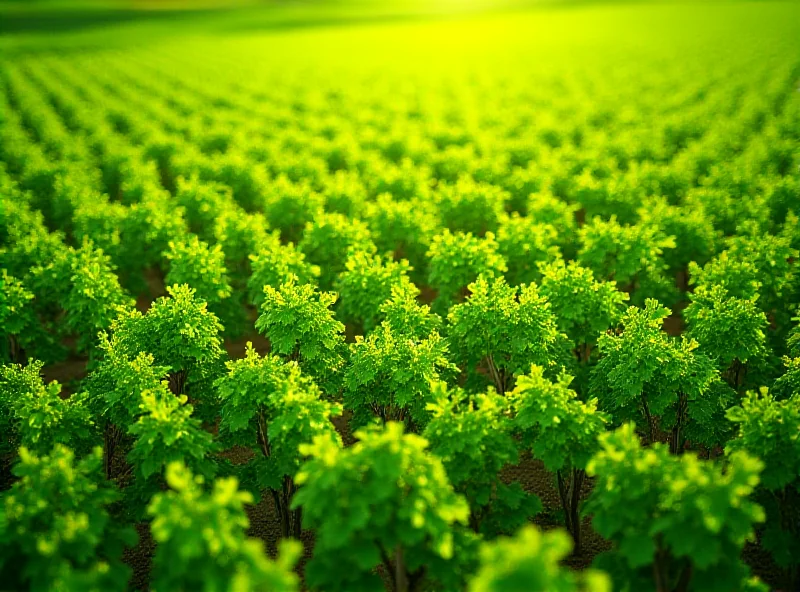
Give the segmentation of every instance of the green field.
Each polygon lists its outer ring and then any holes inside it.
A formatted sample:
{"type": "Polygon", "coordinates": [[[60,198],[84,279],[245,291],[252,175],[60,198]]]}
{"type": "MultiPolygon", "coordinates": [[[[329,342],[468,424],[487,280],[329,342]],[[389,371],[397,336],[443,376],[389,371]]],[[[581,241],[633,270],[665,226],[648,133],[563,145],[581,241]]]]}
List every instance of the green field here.
{"type": "Polygon", "coordinates": [[[141,1],[0,0],[0,557],[0,591],[224,591],[716,592],[800,589],[800,19],[800,2],[614,2],[553,0],[141,1]]]}

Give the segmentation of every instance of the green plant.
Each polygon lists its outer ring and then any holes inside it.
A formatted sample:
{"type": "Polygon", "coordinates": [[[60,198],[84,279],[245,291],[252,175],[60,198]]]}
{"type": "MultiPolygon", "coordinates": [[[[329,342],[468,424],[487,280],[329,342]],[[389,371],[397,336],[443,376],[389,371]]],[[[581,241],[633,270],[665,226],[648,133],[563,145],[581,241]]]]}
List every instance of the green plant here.
{"type": "Polygon", "coordinates": [[[598,438],[605,430],[609,419],[607,415],[598,411],[596,398],[583,403],[569,386],[572,380],[571,376],[563,374],[554,383],[545,378],[542,367],[532,366],[529,372],[518,377],[516,388],[509,393],[510,403],[514,413],[513,425],[521,440],[521,445],[531,450],[533,457],[542,461],[549,472],[555,473],[559,496],[564,514],[566,527],[572,537],[576,554],[582,552],[580,504],[587,463],[598,448],[598,438]]]}
{"type": "Polygon", "coordinates": [[[170,390],[177,395],[183,394],[189,377],[200,378],[209,373],[213,373],[223,354],[220,335],[222,328],[217,317],[207,309],[206,303],[197,297],[194,289],[186,285],[175,285],[167,288],[169,297],[157,298],[145,315],[134,309],[121,312],[111,325],[114,347],[122,354],[134,359],[142,351],[152,355],[155,365],[167,368],[170,390]]]}
{"type": "Polygon", "coordinates": [[[8,274],[4,267],[0,272],[0,324],[2,335],[3,360],[21,364],[27,362],[26,349],[32,340],[32,333],[36,330],[38,323],[30,303],[34,298],[34,294],[28,290],[20,280],[8,274]]]}
{"type": "Polygon", "coordinates": [[[0,499],[0,578],[8,589],[37,591],[64,590],[84,590],[94,592],[113,590],[126,590],[131,569],[122,562],[123,549],[134,545],[137,538],[133,529],[122,525],[109,514],[109,506],[119,500],[119,493],[102,476],[102,451],[97,447],[84,458],[76,459],[74,453],[63,445],[57,444],[46,455],[33,453],[23,446],[19,450],[19,461],[13,469],[18,480],[0,499]]]}
{"type": "Polygon", "coordinates": [[[624,313],[624,304],[629,298],[628,294],[617,290],[615,281],[598,281],[591,270],[572,261],[565,263],[561,258],[549,263],[540,263],[539,267],[541,276],[539,292],[549,303],[558,324],[558,329],[566,334],[572,344],[575,357],[583,367],[597,361],[597,340],[606,331],[615,327],[624,313]]]}
{"type": "Polygon", "coordinates": [[[757,295],[747,299],[729,297],[726,289],[720,285],[713,286],[699,285],[690,296],[691,303],[684,310],[683,315],[688,327],[687,335],[698,342],[700,351],[717,361],[723,375],[734,389],[741,389],[748,367],[761,361],[766,357],[765,334],[768,324],[766,316],[757,306],[757,295]]]}
{"type": "Polygon", "coordinates": [[[357,591],[381,590],[381,580],[373,570],[381,565],[397,592],[409,592],[420,589],[428,566],[437,559],[451,559],[454,549],[453,525],[467,522],[469,510],[466,501],[454,492],[441,461],[426,452],[426,439],[412,434],[404,434],[402,424],[390,422],[383,427],[356,432],[357,443],[343,450],[328,438],[315,438],[314,443],[301,446],[300,452],[309,457],[295,480],[302,486],[295,496],[294,507],[302,507],[306,518],[316,529],[315,553],[306,570],[307,583],[314,589],[357,591]]]}
{"type": "Polygon", "coordinates": [[[692,455],[674,456],[660,442],[643,449],[632,424],[627,424],[614,431],[600,435],[601,448],[587,465],[587,474],[598,479],[586,507],[595,529],[614,543],[613,551],[598,561],[598,566],[608,569],[620,590],[654,589],[658,592],[697,590],[722,591],[742,588],[749,575],[749,570],[739,557],[745,542],[754,538],[753,526],[765,519],[763,509],[749,499],[758,483],[763,464],[758,460],[741,452],[730,455],[725,465],[699,459],[692,455]]]}
{"type": "Polygon", "coordinates": [[[60,397],[61,385],[54,380],[45,386],[40,374],[44,365],[41,361],[31,360],[27,366],[13,364],[0,366],[0,425],[4,435],[0,450],[4,455],[13,452],[19,446],[24,446],[34,454],[46,454],[57,444],[77,446],[90,441],[94,425],[85,394],[80,393],[67,398],[60,397]]]}
{"type": "Polygon", "coordinates": [[[323,213],[316,216],[313,221],[307,223],[302,238],[298,244],[298,249],[305,255],[309,262],[320,267],[319,284],[324,289],[330,289],[333,285],[336,278],[345,268],[348,254],[350,250],[374,253],[376,248],[373,242],[369,229],[365,223],[357,219],[350,219],[339,213],[323,213]]]}
{"type": "Polygon", "coordinates": [[[800,580],[800,525],[797,520],[800,515],[800,390],[785,400],[777,400],[765,388],[758,392],[747,392],[738,405],[728,410],[727,418],[737,426],[735,436],[726,444],[726,453],[730,455],[744,451],[761,459],[765,465],[761,477],[761,489],[757,499],[765,507],[767,519],[761,539],[762,545],[771,553],[778,565],[785,569],[786,586],[795,588],[800,580]]]}
{"type": "Polygon", "coordinates": [[[449,391],[444,382],[433,382],[431,400],[427,407],[431,417],[422,435],[428,440],[431,452],[441,459],[449,479],[457,493],[464,495],[470,505],[469,526],[475,531],[489,536],[512,533],[541,510],[542,504],[537,496],[524,491],[518,481],[508,485],[500,480],[500,471],[506,466],[515,464],[518,458],[517,444],[513,440],[509,401],[491,390],[484,394],[468,395],[461,390],[449,391]]]}
{"type": "Polygon", "coordinates": [[[344,325],[335,318],[330,308],[338,298],[334,293],[318,291],[312,284],[297,284],[297,278],[293,276],[277,288],[268,285],[264,286],[264,300],[261,305],[261,314],[255,322],[256,329],[270,340],[272,351],[289,361],[297,361],[304,372],[319,381],[323,387],[331,387],[344,364],[344,325]]]}
{"type": "Polygon", "coordinates": [[[260,357],[248,342],[244,358],[226,363],[228,373],[215,382],[221,405],[220,432],[226,443],[244,446],[253,450],[255,457],[248,465],[246,471],[255,474],[255,490],[269,489],[281,522],[281,532],[284,537],[293,536],[299,539],[302,526],[300,509],[291,510],[292,498],[296,490],[295,478],[302,459],[298,447],[318,437],[327,437],[341,445],[341,440],[330,419],[341,414],[341,406],[323,400],[321,392],[311,380],[302,376],[296,362],[285,362],[276,356],[260,357]]]}
{"type": "Polygon", "coordinates": [[[338,311],[345,323],[356,322],[367,332],[373,329],[382,320],[380,306],[390,298],[395,291],[407,291],[413,298],[420,292],[411,282],[408,276],[410,269],[408,262],[404,260],[397,262],[363,251],[350,252],[345,265],[345,269],[337,278],[335,285],[341,299],[338,311]]]}
{"type": "Polygon", "coordinates": [[[674,453],[683,453],[687,439],[709,446],[718,445],[725,432],[724,411],[731,398],[727,390],[718,388],[719,379],[714,362],[696,349],[699,345],[695,341],[670,337],[662,329],[663,321],[671,312],[654,300],[647,300],[643,309],[630,307],[622,319],[623,330],[617,334],[604,334],[599,338],[598,347],[602,356],[592,372],[592,391],[598,398],[603,409],[612,413],[617,422],[644,419],[649,443],[655,442],[660,420],[661,428],[670,432],[670,450],[674,453]]]}
{"type": "Polygon", "coordinates": [[[273,233],[263,246],[254,254],[249,255],[252,272],[247,283],[249,300],[255,307],[260,307],[264,300],[264,286],[268,285],[276,288],[289,280],[291,276],[296,276],[299,284],[314,284],[320,274],[320,267],[307,262],[304,254],[295,247],[293,243],[282,245],[279,241],[277,233],[273,233]]]}
{"type": "Polygon", "coordinates": [[[219,317],[222,311],[227,311],[223,306],[232,296],[232,291],[225,264],[225,254],[219,244],[211,246],[200,240],[196,234],[187,237],[169,241],[169,249],[164,254],[164,258],[169,261],[169,269],[165,278],[165,284],[170,285],[186,284],[195,290],[196,296],[206,302],[210,309],[219,317]]]}
{"type": "Polygon", "coordinates": [[[558,356],[557,349],[563,343],[555,318],[546,299],[539,294],[535,284],[512,287],[501,277],[492,280],[481,277],[469,285],[470,294],[463,303],[453,306],[449,312],[447,334],[452,345],[454,360],[464,364],[469,372],[474,372],[485,365],[489,377],[496,390],[502,395],[513,387],[514,375],[529,368],[531,364],[551,365],[558,356]]]}
{"type": "Polygon", "coordinates": [[[358,336],[350,348],[350,361],[344,372],[344,406],[353,411],[353,421],[356,426],[362,426],[374,415],[384,422],[392,421],[405,422],[411,429],[420,430],[427,422],[429,414],[426,408],[429,398],[431,382],[456,369],[448,359],[448,343],[435,330],[427,335],[417,338],[403,332],[403,328],[397,331],[390,322],[385,322],[365,337],[358,336]]]}
{"type": "Polygon", "coordinates": [[[166,477],[170,490],[154,495],[147,512],[152,518],[151,531],[157,544],[153,565],[152,590],[190,589],[211,592],[246,590],[273,590],[277,592],[293,592],[299,589],[299,579],[292,569],[301,552],[301,545],[294,541],[281,542],[279,559],[272,561],[266,554],[262,541],[245,536],[249,522],[245,513],[245,505],[253,502],[251,494],[239,490],[236,478],[222,478],[215,481],[210,492],[204,491],[202,477],[196,476],[178,461],[167,466],[166,477]]]}
{"type": "Polygon", "coordinates": [[[429,284],[438,291],[436,305],[441,311],[445,311],[454,303],[463,299],[467,286],[483,275],[491,278],[503,274],[507,269],[504,259],[498,252],[498,246],[493,233],[489,232],[481,239],[469,233],[451,232],[446,228],[442,233],[434,236],[427,256],[429,260],[429,284]]]}
{"type": "Polygon", "coordinates": [[[609,579],[604,573],[594,570],[588,570],[577,575],[561,567],[560,562],[570,553],[570,538],[560,531],[541,532],[533,525],[523,527],[513,538],[501,538],[481,546],[481,566],[469,583],[468,592],[610,592],[611,586],[609,579]]]}

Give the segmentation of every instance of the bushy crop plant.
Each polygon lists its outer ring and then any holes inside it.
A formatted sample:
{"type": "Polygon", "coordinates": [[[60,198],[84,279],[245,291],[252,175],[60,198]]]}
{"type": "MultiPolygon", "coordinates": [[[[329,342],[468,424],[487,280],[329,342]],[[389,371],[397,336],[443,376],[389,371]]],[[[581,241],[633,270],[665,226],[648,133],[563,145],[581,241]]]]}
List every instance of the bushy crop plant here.
{"type": "Polygon", "coordinates": [[[444,577],[446,582],[458,581],[457,557],[453,527],[467,522],[469,511],[467,502],[453,491],[441,461],[426,451],[427,441],[419,436],[403,433],[402,423],[390,422],[383,427],[356,432],[357,443],[344,450],[329,438],[317,437],[312,443],[301,446],[300,452],[310,457],[303,465],[296,479],[301,486],[295,497],[295,507],[302,507],[305,518],[316,530],[315,554],[306,568],[306,581],[312,589],[352,591],[382,589],[381,579],[374,569],[380,566],[396,592],[410,592],[422,589],[423,583],[444,577]],[[377,507],[384,508],[381,512],[373,511],[377,507]]]}
{"type": "Polygon", "coordinates": [[[468,286],[469,294],[463,303],[452,306],[448,315],[447,334],[450,340],[454,359],[464,365],[468,373],[473,374],[483,371],[500,395],[513,388],[514,375],[530,368],[531,364],[551,366],[562,356],[566,339],[558,330],[557,321],[546,298],[540,295],[535,284],[512,287],[502,277],[491,279],[481,277],[468,286]]]}
{"type": "Polygon", "coordinates": [[[732,399],[730,389],[721,382],[714,361],[699,351],[697,342],[691,339],[670,337],[662,328],[664,320],[671,312],[653,299],[646,301],[644,308],[630,307],[621,320],[622,330],[617,334],[606,333],[597,340],[601,358],[593,370],[591,391],[598,399],[602,410],[610,412],[617,422],[636,420],[643,421],[648,443],[657,442],[659,430],[669,431],[670,451],[679,454],[683,452],[688,442],[713,447],[724,441],[728,427],[723,414],[732,399]]]}
{"type": "Polygon", "coordinates": [[[248,342],[245,358],[227,362],[227,374],[219,378],[215,384],[220,402],[220,438],[228,445],[240,445],[253,450],[254,458],[244,465],[235,467],[246,486],[258,492],[268,489],[280,519],[282,536],[300,538],[302,523],[301,508],[292,509],[292,500],[296,490],[295,477],[302,459],[298,447],[317,438],[329,438],[340,446],[341,440],[330,419],[341,414],[341,406],[324,400],[318,387],[308,378],[301,375],[296,361],[285,361],[277,356],[260,357],[248,342]]]}
{"type": "Polygon", "coordinates": [[[765,388],[760,392],[747,392],[738,405],[728,410],[727,418],[736,425],[736,433],[726,446],[726,453],[730,455],[744,451],[761,459],[764,464],[757,500],[765,508],[767,518],[761,538],[762,545],[770,552],[778,565],[785,570],[784,577],[788,590],[800,584],[800,486],[800,391],[796,391],[786,399],[778,400],[765,388]]]}
{"type": "Polygon", "coordinates": [[[582,551],[581,542],[582,521],[580,507],[587,463],[598,448],[598,438],[605,430],[609,419],[607,415],[597,410],[597,399],[582,402],[574,391],[569,388],[572,377],[562,374],[554,383],[545,378],[542,367],[532,366],[529,372],[518,377],[516,388],[509,393],[510,405],[513,412],[513,428],[522,446],[530,450],[534,458],[541,460],[549,471],[556,474],[556,484],[565,519],[565,524],[573,540],[573,551],[578,554],[582,551]]]}
{"type": "Polygon", "coordinates": [[[469,525],[475,532],[491,537],[501,533],[509,534],[514,532],[542,509],[542,503],[536,495],[524,491],[519,481],[507,484],[500,480],[500,470],[518,461],[518,445],[514,438],[509,401],[491,389],[485,393],[470,395],[460,390],[449,391],[443,381],[432,384],[432,401],[427,405],[431,418],[422,435],[428,440],[431,452],[441,459],[450,481],[456,492],[465,496],[470,506],[469,525]]]}
{"type": "Polygon", "coordinates": [[[600,449],[587,465],[587,474],[598,478],[586,508],[596,530],[615,544],[613,550],[598,557],[597,565],[610,573],[616,589],[627,591],[654,589],[658,592],[684,592],[690,590],[765,589],[750,583],[749,569],[740,558],[744,543],[754,540],[754,526],[764,520],[764,510],[749,498],[758,484],[763,465],[758,459],[742,452],[731,454],[725,464],[700,460],[692,454],[674,456],[661,442],[643,449],[632,424],[626,424],[615,431],[601,434],[600,449]]]}

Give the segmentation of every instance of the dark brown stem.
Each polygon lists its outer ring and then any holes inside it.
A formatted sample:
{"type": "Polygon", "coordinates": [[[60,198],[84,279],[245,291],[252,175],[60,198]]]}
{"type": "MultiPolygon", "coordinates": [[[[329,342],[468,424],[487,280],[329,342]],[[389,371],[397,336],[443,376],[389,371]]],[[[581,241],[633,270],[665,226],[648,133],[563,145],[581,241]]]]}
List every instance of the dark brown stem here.
{"type": "Polygon", "coordinates": [[[689,590],[689,586],[693,573],[693,569],[691,564],[687,564],[681,572],[677,585],[676,584],[675,592],[686,592],[689,590]]]}
{"type": "Polygon", "coordinates": [[[409,583],[403,556],[402,546],[398,545],[395,551],[395,572],[394,576],[395,580],[395,588],[396,592],[409,592],[409,583]]]}
{"type": "Polygon", "coordinates": [[[177,372],[168,375],[168,383],[171,392],[177,396],[183,394],[188,373],[186,370],[180,370],[177,372]]]}
{"type": "Polygon", "coordinates": [[[17,335],[8,334],[9,350],[11,362],[14,364],[27,365],[27,357],[24,349],[19,342],[17,335]]]}
{"type": "Polygon", "coordinates": [[[654,422],[647,403],[646,397],[643,395],[641,400],[644,414],[648,425],[648,438],[651,445],[655,442],[655,429],[654,422]]]}
{"type": "Polygon", "coordinates": [[[505,393],[505,386],[504,381],[499,373],[495,363],[491,354],[486,357],[488,367],[493,381],[498,393],[502,395],[505,393]]]}

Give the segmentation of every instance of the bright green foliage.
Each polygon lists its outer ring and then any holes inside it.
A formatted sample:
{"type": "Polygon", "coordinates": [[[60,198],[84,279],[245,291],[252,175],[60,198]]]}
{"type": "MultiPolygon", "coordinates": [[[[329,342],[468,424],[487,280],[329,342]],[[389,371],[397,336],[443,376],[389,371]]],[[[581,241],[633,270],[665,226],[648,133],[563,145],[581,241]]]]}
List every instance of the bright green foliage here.
{"type": "Polygon", "coordinates": [[[310,263],[319,266],[320,270],[319,282],[322,289],[330,289],[333,285],[336,278],[344,269],[348,254],[351,249],[355,251],[359,250],[371,253],[376,251],[369,229],[365,223],[357,219],[350,219],[341,214],[335,213],[318,214],[312,222],[307,223],[302,239],[298,244],[298,248],[306,257],[310,263]]]}
{"type": "Polygon", "coordinates": [[[800,513],[800,391],[785,400],[777,400],[764,388],[760,393],[748,392],[742,399],[739,405],[730,409],[727,416],[738,427],[736,435],[726,446],[726,453],[735,454],[744,451],[761,459],[765,465],[760,479],[764,490],[758,499],[765,507],[768,517],[762,538],[762,545],[771,552],[777,563],[788,570],[788,587],[796,586],[798,582],[798,567],[800,563],[800,532],[796,518],[800,513]]]}
{"type": "Polygon", "coordinates": [[[464,298],[466,287],[482,275],[493,277],[503,274],[507,269],[505,261],[498,251],[498,246],[493,233],[489,232],[481,239],[469,233],[451,232],[446,228],[442,233],[434,237],[427,255],[429,259],[429,284],[438,291],[437,304],[441,310],[445,310],[453,303],[464,298]]]}
{"type": "Polygon", "coordinates": [[[20,280],[8,274],[4,267],[0,272],[0,338],[3,342],[0,346],[3,353],[2,360],[14,363],[23,363],[25,359],[25,349],[31,341],[32,333],[36,330],[38,322],[35,316],[31,302],[34,298],[34,294],[27,289],[20,280]]]}
{"type": "Polygon", "coordinates": [[[579,233],[580,248],[577,259],[578,263],[591,269],[599,279],[613,280],[624,289],[633,293],[636,302],[641,302],[648,297],[661,297],[669,294],[671,286],[664,274],[666,265],[662,257],[664,250],[676,247],[674,238],[665,234],[658,226],[644,225],[620,225],[614,217],[607,221],[596,217],[582,227],[579,233]]]}
{"type": "Polygon", "coordinates": [[[351,358],[344,375],[344,406],[354,412],[353,420],[356,426],[364,425],[373,415],[385,422],[390,421],[406,422],[412,428],[421,429],[427,422],[429,416],[426,406],[430,399],[430,382],[442,378],[456,369],[448,359],[448,343],[435,330],[422,338],[403,333],[403,329],[395,330],[389,322],[385,322],[365,337],[357,336],[355,343],[350,345],[351,358]]]}
{"type": "Polygon", "coordinates": [[[72,249],[55,257],[50,263],[33,269],[34,292],[46,295],[42,300],[49,303],[60,292],[55,286],[64,285],[68,287],[63,296],[54,304],[65,311],[64,321],[58,321],[58,332],[63,335],[77,335],[77,350],[84,352],[93,352],[99,332],[108,329],[121,310],[133,306],[134,302],[121,288],[110,258],[87,241],[78,250],[72,249]]]}
{"type": "Polygon", "coordinates": [[[306,581],[312,589],[353,592],[383,590],[382,582],[373,569],[382,563],[392,579],[405,581],[408,589],[425,577],[426,567],[438,559],[450,559],[454,552],[453,525],[467,522],[469,510],[466,501],[454,492],[441,461],[426,451],[427,441],[419,436],[403,433],[402,424],[391,422],[380,429],[363,430],[355,433],[358,443],[343,449],[328,438],[316,438],[312,444],[301,446],[301,453],[311,457],[303,466],[296,480],[302,486],[295,497],[295,506],[301,506],[308,522],[316,528],[315,552],[306,570],[306,581]]]}
{"type": "Polygon", "coordinates": [[[252,254],[260,252],[265,244],[269,243],[272,236],[268,231],[268,225],[262,213],[249,213],[237,208],[226,207],[214,221],[214,238],[223,251],[225,258],[225,265],[231,278],[231,283],[235,286],[239,286],[245,283],[250,274],[249,259],[252,254]]]}
{"type": "Polygon", "coordinates": [[[697,286],[705,286],[709,287],[720,286],[726,290],[729,297],[744,299],[751,299],[760,294],[761,284],[758,278],[758,270],[754,264],[746,260],[732,258],[726,250],[701,267],[693,262],[689,264],[690,283],[697,286]]]}
{"type": "Polygon", "coordinates": [[[386,260],[380,256],[362,251],[350,252],[345,265],[345,269],[339,276],[335,285],[341,299],[339,310],[344,323],[357,322],[366,331],[373,329],[381,320],[381,306],[392,296],[393,292],[408,292],[413,299],[420,291],[412,284],[408,276],[410,268],[406,260],[397,261],[386,260]]]}
{"type": "Polygon", "coordinates": [[[341,414],[341,406],[323,400],[320,390],[311,380],[302,376],[296,362],[285,362],[276,356],[260,357],[248,342],[244,358],[226,363],[228,373],[217,380],[215,384],[221,403],[220,433],[227,443],[249,447],[255,454],[254,460],[248,463],[248,470],[256,475],[255,490],[269,489],[281,520],[283,536],[301,536],[301,517],[299,512],[290,510],[292,497],[295,491],[294,478],[300,466],[299,446],[318,437],[327,437],[340,444],[341,440],[330,419],[341,414]]]}
{"type": "Polygon", "coordinates": [[[115,348],[130,358],[135,358],[141,351],[153,355],[154,364],[168,368],[171,391],[177,394],[183,394],[187,379],[191,376],[198,378],[211,371],[222,355],[220,332],[222,328],[216,316],[208,311],[206,303],[195,296],[195,290],[185,284],[167,287],[168,297],[157,298],[145,315],[136,310],[124,311],[111,325],[115,348]]]}
{"type": "Polygon", "coordinates": [[[553,226],[539,222],[531,217],[523,217],[514,212],[512,215],[503,217],[496,234],[496,238],[499,252],[506,261],[508,269],[505,276],[512,285],[534,282],[540,280],[541,274],[538,265],[560,259],[560,250],[556,243],[558,233],[553,226]]]}
{"type": "Polygon", "coordinates": [[[549,472],[556,473],[557,486],[567,528],[573,537],[575,550],[581,551],[581,520],[579,509],[586,465],[598,447],[598,436],[605,431],[608,417],[597,410],[597,399],[582,402],[575,392],[569,388],[572,377],[562,374],[555,383],[545,378],[542,367],[532,366],[529,373],[519,376],[516,387],[509,395],[514,415],[514,428],[520,435],[522,445],[531,450],[533,457],[542,461],[549,472]]]}
{"type": "Polygon", "coordinates": [[[745,227],[746,232],[729,239],[727,252],[734,260],[750,262],[756,270],[755,280],[760,284],[759,291],[761,298],[760,303],[765,312],[774,311],[788,320],[785,303],[796,291],[795,261],[800,255],[797,249],[792,248],[790,236],[775,236],[763,233],[757,226],[745,227]]]}
{"type": "Polygon", "coordinates": [[[187,403],[186,395],[174,396],[163,383],[157,389],[144,391],[141,395],[140,414],[136,422],[128,427],[128,433],[134,436],[135,440],[127,459],[136,469],[136,476],[141,482],[152,481],[152,477],[162,475],[165,468],[171,463],[179,460],[188,464],[193,471],[209,476],[214,473],[215,467],[208,456],[216,447],[212,441],[212,435],[203,428],[200,421],[192,416],[193,406],[187,403]]]}
{"type": "Polygon", "coordinates": [[[557,327],[556,319],[546,299],[539,294],[535,284],[517,287],[509,286],[502,277],[491,280],[481,277],[469,286],[470,295],[464,302],[453,307],[448,316],[448,336],[452,345],[454,360],[464,364],[469,372],[474,372],[484,365],[497,391],[501,394],[512,388],[514,375],[527,369],[533,364],[547,366],[553,364],[557,349],[563,342],[557,327]]]}
{"type": "Polygon", "coordinates": [[[169,250],[164,253],[164,257],[169,261],[169,270],[165,278],[166,285],[187,284],[194,289],[197,297],[205,301],[213,310],[232,296],[232,289],[230,285],[225,264],[225,254],[219,244],[211,246],[200,240],[197,235],[190,235],[185,238],[170,241],[169,250]]]}
{"type": "Polygon", "coordinates": [[[13,364],[0,366],[0,425],[3,435],[0,451],[5,454],[12,453],[19,446],[24,446],[34,454],[44,454],[50,451],[55,444],[65,444],[77,445],[88,440],[94,424],[84,394],[78,394],[66,399],[60,397],[61,387],[55,380],[45,385],[40,375],[44,363],[32,359],[27,366],[13,364]]]}
{"type": "Polygon", "coordinates": [[[250,255],[250,259],[252,272],[247,284],[249,301],[255,306],[260,307],[264,300],[264,286],[268,285],[277,288],[282,284],[288,281],[292,275],[296,276],[299,284],[314,284],[320,273],[320,268],[307,262],[304,254],[295,247],[293,243],[283,245],[279,242],[277,234],[273,234],[255,255],[250,255]]]}
{"type": "Polygon", "coordinates": [[[375,201],[367,204],[365,218],[380,253],[393,252],[395,259],[407,259],[411,264],[415,281],[425,279],[427,275],[428,261],[426,256],[432,240],[440,225],[432,204],[428,201],[419,200],[409,201],[396,201],[388,194],[378,195],[375,201]]]}
{"type": "Polygon", "coordinates": [[[95,407],[95,413],[107,421],[119,427],[128,427],[141,412],[141,396],[143,392],[159,388],[161,381],[169,374],[169,368],[162,366],[155,366],[153,355],[142,351],[134,357],[129,357],[118,341],[118,333],[110,335],[101,334],[99,348],[102,355],[96,367],[88,377],[86,385],[95,407]]]}
{"type": "Polygon", "coordinates": [[[689,207],[681,207],[669,204],[664,198],[656,198],[649,201],[639,209],[640,223],[649,226],[660,227],[664,234],[675,238],[674,248],[664,250],[663,257],[669,269],[674,272],[685,270],[690,262],[705,264],[715,252],[719,239],[709,216],[704,207],[702,202],[694,203],[689,207]]]}
{"type": "Polygon", "coordinates": [[[643,589],[724,591],[740,589],[749,571],[739,558],[745,542],[754,538],[753,524],[764,521],[764,510],[748,498],[759,482],[759,474],[763,466],[759,460],[740,452],[732,454],[725,465],[700,460],[693,455],[674,456],[660,442],[643,449],[631,423],[600,437],[601,449],[589,463],[587,473],[598,478],[585,511],[592,513],[594,528],[615,545],[608,562],[617,589],[634,591],[643,589]]]}
{"type": "Polygon", "coordinates": [[[307,184],[298,184],[290,182],[285,175],[281,175],[271,182],[262,207],[270,227],[279,229],[282,239],[295,242],[302,236],[305,226],[322,214],[324,204],[324,197],[310,188],[307,184]]]}
{"type": "Polygon", "coordinates": [[[614,281],[597,281],[592,271],[572,261],[566,263],[559,258],[551,263],[538,265],[542,276],[539,291],[542,297],[546,298],[556,318],[559,330],[565,333],[573,345],[578,360],[584,363],[588,362],[595,351],[595,346],[600,335],[617,325],[624,311],[624,304],[628,299],[628,294],[618,290],[614,281]]]}
{"type": "Polygon", "coordinates": [[[480,236],[489,231],[495,232],[504,213],[505,203],[510,197],[507,192],[495,186],[483,183],[477,183],[468,177],[462,177],[454,184],[450,185],[446,184],[437,189],[433,197],[441,220],[445,227],[451,230],[467,232],[480,236]]]}
{"type": "Polygon", "coordinates": [[[520,530],[513,538],[501,538],[481,546],[481,566],[470,582],[468,592],[611,592],[610,581],[605,574],[592,570],[584,571],[579,576],[559,565],[570,552],[571,544],[569,537],[561,531],[542,532],[530,524],[520,530]]]}
{"type": "Polygon", "coordinates": [[[691,302],[683,312],[688,328],[687,336],[699,342],[699,349],[709,357],[716,359],[721,370],[726,371],[726,376],[733,387],[739,389],[744,378],[744,366],[751,362],[757,363],[766,356],[765,333],[768,325],[766,316],[757,306],[757,296],[747,299],[729,297],[726,289],[721,286],[711,286],[699,285],[690,296],[691,302]]]}
{"type": "Polygon", "coordinates": [[[450,481],[457,492],[465,496],[470,506],[469,524],[475,531],[490,535],[514,532],[542,509],[541,501],[535,495],[524,492],[518,482],[508,485],[500,481],[499,473],[504,466],[516,464],[518,457],[517,446],[512,436],[508,399],[497,394],[491,388],[487,393],[469,396],[461,390],[449,391],[443,381],[432,384],[432,401],[427,407],[432,416],[422,435],[430,442],[430,450],[442,461],[450,481]]]}
{"type": "Polygon", "coordinates": [[[414,293],[401,287],[393,286],[391,297],[380,306],[380,313],[385,319],[384,323],[388,324],[394,335],[402,335],[413,340],[421,340],[427,337],[434,331],[440,331],[443,322],[440,317],[431,311],[429,306],[419,304],[414,293]]]}
{"type": "Polygon", "coordinates": [[[261,314],[255,324],[256,329],[270,340],[272,351],[289,360],[297,361],[304,372],[322,383],[325,388],[344,365],[344,325],[335,318],[330,308],[338,298],[334,293],[318,291],[312,284],[297,284],[297,279],[293,277],[276,288],[268,285],[264,286],[264,300],[261,306],[261,314]]]}
{"type": "Polygon", "coordinates": [[[253,501],[251,494],[238,490],[238,483],[234,477],[215,480],[211,491],[204,491],[202,477],[194,476],[182,463],[174,462],[167,467],[166,477],[170,490],[155,495],[147,511],[152,518],[151,531],[157,544],[153,565],[152,589],[156,592],[175,590],[196,590],[206,592],[235,592],[247,590],[266,590],[278,592],[293,592],[299,589],[299,577],[291,570],[302,552],[299,542],[285,542],[280,545],[279,559],[274,561],[268,558],[262,541],[245,536],[249,522],[244,507],[253,501]]]}
{"type": "Polygon", "coordinates": [[[727,391],[715,387],[719,380],[714,361],[697,351],[698,344],[694,341],[669,337],[660,327],[670,311],[654,300],[648,300],[643,309],[630,307],[622,320],[623,329],[618,335],[606,334],[601,336],[597,344],[602,357],[593,370],[592,390],[598,398],[603,409],[612,413],[616,422],[644,419],[650,443],[655,441],[656,420],[660,418],[661,429],[671,431],[670,449],[677,454],[683,450],[686,438],[708,445],[718,444],[720,424],[724,424],[723,413],[728,404],[727,391]]]}
{"type": "Polygon", "coordinates": [[[120,494],[102,477],[102,451],[98,448],[84,458],[77,461],[72,450],[58,444],[47,454],[38,455],[23,447],[19,451],[19,461],[13,471],[18,480],[0,499],[0,577],[4,589],[46,592],[57,590],[80,590],[88,592],[126,591],[131,569],[122,563],[123,548],[134,545],[137,537],[133,529],[122,526],[108,514],[108,506],[118,500],[120,494]]]}
{"type": "Polygon", "coordinates": [[[578,230],[575,214],[581,206],[561,200],[549,193],[537,192],[528,196],[527,205],[527,217],[537,223],[549,225],[555,229],[558,245],[566,252],[574,256],[574,243],[578,230]]]}

